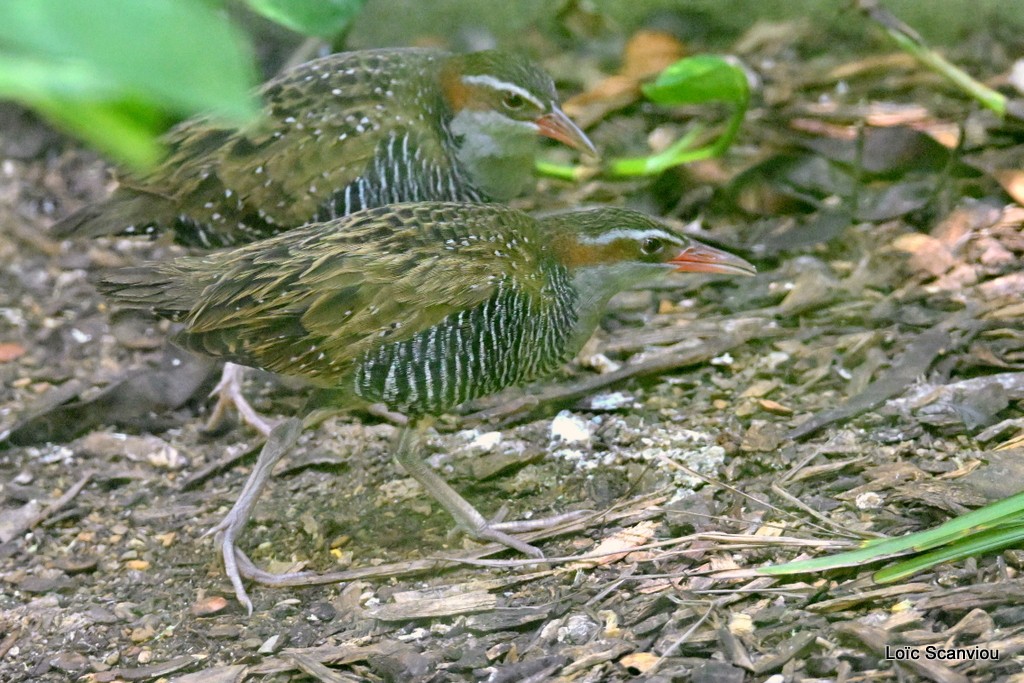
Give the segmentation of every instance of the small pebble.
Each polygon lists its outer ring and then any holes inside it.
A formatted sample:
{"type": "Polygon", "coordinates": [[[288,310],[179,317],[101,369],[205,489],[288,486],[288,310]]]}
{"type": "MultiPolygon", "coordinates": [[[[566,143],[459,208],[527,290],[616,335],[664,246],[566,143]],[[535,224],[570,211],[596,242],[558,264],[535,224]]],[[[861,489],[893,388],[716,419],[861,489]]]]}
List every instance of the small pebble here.
{"type": "Polygon", "coordinates": [[[489,431],[491,432],[478,433],[468,445],[470,448],[484,451],[490,451],[502,442],[502,434],[498,431],[489,431]]]}
{"type": "Polygon", "coordinates": [[[873,510],[882,507],[884,500],[877,492],[868,491],[860,494],[856,497],[855,502],[856,507],[861,510],[873,510]]]}
{"type": "Polygon", "coordinates": [[[190,613],[197,617],[211,616],[224,610],[228,604],[228,600],[221,596],[211,596],[199,600],[191,606],[190,613]]]}
{"type": "Polygon", "coordinates": [[[64,652],[53,656],[49,660],[50,666],[67,674],[78,674],[88,668],[90,663],[88,658],[84,655],[74,652],[64,652]]]}
{"type": "Polygon", "coordinates": [[[272,654],[277,651],[279,641],[282,639],[279,633],[270,637],[261,644],[257,651],[260,654],[272,654]]]}
{"type": "Polygon", "coordinates": [[[567,642],[578,645],[588,642],[594,635],[598,631],[599,627],[590,617],[580,614],[574,614],[567,618],[564,626],[558,629],[557,638],[558,642],[567,642]]]}
{"type": "Polygon", "coordinates": [[[151,639],[156,635],[156,631],[152,626],[148,624],[132,630],[129,637],[134,643],[144,642],[151,639]]]}
{"type": "Polygon", "coordinates": [[[568,411],[562,411],[553,419],[550,428],[550,438],[555,441],[560,441],[566,443],[590,443],[591,435],[586,422],[568,411]]]}

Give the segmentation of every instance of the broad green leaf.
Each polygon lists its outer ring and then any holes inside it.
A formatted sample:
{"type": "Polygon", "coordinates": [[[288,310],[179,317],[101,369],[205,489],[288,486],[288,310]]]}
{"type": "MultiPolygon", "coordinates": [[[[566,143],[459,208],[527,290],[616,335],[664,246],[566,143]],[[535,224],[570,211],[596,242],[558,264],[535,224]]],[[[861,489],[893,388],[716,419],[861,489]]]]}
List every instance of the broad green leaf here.
{"type": "Polygon", "coordinates": [[[714,55],[697,55],[679,61],[663,70],[654,82],[643,86],[643,94],[653,102],[665,105],[700,104],[717,101],[735,104],[745,107],[749,99],[749,85],[744,70],[731,58],[714,55]]]}
{"type": "Polygon", "coordinates": [[[147,108],[136,103],[115,102],[111,103],[100,102],[96,103],[55,99],[51,101],[34,103],[34,107],[45,116],[99,150],[136,168],[146,168],[155,165],[164,154],[164,149],[159,140],[159,133],[164,127],[153,125],[153,118],[161,118],[152,110],[140,116],[139,111],[147,108]]]}
{"type": "Polygon", "coordinates": [[[137,167],[145,167],[159,160],[162,149],[156,138],[168,123],[155,107],[141,102],[123,101],[116,85],[109,77],[105,79],[84,64],[68,62],[56,65],[36,59],[12,57],[0,53],[0,96],[10,97],[36,109],[47,118],[82,138],[98,149],[137,167]]]}
{"type": "Polygon", "coordinates": [[[56,63],[39,58],[0,53],[0,96],[7,97],[29,102],[48,97],[81,98],[92,98],[115,97],[118,93],[117,83],[111,78],[103,76],[87,65],[80,62],[70,62],[56,63]]]}
{"type": "MultiPolygon", "coordinates": [[[[695,146],[704,129],[699,126],[692,128],[688,133],[661,152],[643,157],[611,159],[603,165],[599,174],[609,178],[649,177],[657,175],[672,167],[722,155],[731,145],[741,128],[749,102],[750,90],[745,71],[734,58],[711,55],[699,55],[681,60],[663,70],[653,83],[642,86],[642,91],[649,100],[662,105],[703,104],[711,102],[723,102],[731,106],[733,111],[721,135],[711,143],[700,147],[695,146]]],[[[539,172],[547,176],[577,180],[592,174],[584,168],[539,162],[536,167],[539,172]]]]}
{"type": "Polygon", "coordinates": [[[256,79],[249,48],[243,35],[233,27],[222,13],[202,0],[3,0],[0,4],[0,54],[34,59],[63,74],[59,79],[63,91],[78,90],[83,98],[91,89],[93,98],[148,100],[181,116],[204,111],[240,122],[250,119],[258,110],[251,89],[256,79]]]}
{"type": "Polygon", "coordinates": [[[341,33],[354,19],[365,5],[365,0],[247,0],[248,4],[253,10],[274,21],[288,28],[301,33],[327,38],[331,38],[341,33]]]}

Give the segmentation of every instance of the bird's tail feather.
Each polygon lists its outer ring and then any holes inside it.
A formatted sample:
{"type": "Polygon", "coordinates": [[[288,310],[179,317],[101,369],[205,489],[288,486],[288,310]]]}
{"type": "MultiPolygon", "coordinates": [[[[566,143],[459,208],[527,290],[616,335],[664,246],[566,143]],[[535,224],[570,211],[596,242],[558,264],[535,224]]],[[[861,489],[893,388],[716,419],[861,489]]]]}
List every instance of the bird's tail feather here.
{"type": "Polygon", "coordinates": [[[172,202],[163,196],[122,186],[105,202],[84,207],[54,224],[51,229],[51,234],[55,239],[86,238],[125,234],[145,234],[169,227],[175,218],[172,202]]]}
{"type": "Polygon", "coordinates": [[[98,289],[113,300],[130,307],[154,309],[159,315],[175,320],[188,313],[194,305],[199,294],[194,287],[188,285],[188,279],[169,271],[173,266],[165,265],[155,266],[145,266],[117,269],[104,274],[97,284],[98,289]]]}

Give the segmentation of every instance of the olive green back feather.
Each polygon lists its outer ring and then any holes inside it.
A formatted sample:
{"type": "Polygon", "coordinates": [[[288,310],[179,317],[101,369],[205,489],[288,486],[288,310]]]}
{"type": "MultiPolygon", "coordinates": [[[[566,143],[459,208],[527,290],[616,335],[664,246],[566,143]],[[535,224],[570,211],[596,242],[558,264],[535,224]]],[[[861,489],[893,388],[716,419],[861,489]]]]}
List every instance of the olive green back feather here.
{"type": "Polygon", "coordinates": [[[345,225],[312,224],[249,246],[113,274],[105,279],[103,288],[121,302],[155,308],[160,314],[186,323],[177,340],[189,349],[329,385],[347,375],[361,355],[381,344],[402,341],[439,323],[452,313],[475,308],[494,296],[501,282],[513,282],[537,309],[550,304],[552,295],[546,288],[546,274],[557,267],[543,248],[519,249],[521,243],[540,243],[535,220],[520,212],[491,205],[427,203],[400,205],[359,212],[337,222],[345,225]]]}

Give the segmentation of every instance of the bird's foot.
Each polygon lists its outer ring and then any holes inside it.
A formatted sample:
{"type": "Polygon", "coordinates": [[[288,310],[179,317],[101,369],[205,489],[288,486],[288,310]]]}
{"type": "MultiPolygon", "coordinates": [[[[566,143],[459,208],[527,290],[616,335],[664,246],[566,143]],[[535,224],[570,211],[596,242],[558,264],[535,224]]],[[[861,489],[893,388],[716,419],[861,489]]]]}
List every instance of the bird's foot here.
{"type": "Polygon", "coordinates": [[[465,531],[469,536],[479,541],[489,541],[501,544],[534,558],[543,559],[544,555],[540,549],[517,538],[511,534],[549,529],[567,523],[575,521],[590,514],[588,511],[574,511],[548,517],[525,520],[502,521],[508,509],[504,508],[491,520],[470,529],[461,526],[456,529],[465,531]]]}
{"type": "Polygon", "coordinates": [[[225,571],[234,589],[236,597],[251,616],[253,607],[243,584],[243,577],[254,578],[255,567],[236,545],[236,539],[248,521],[253,509],[268,481],[274,466],[295,444],[302,430],[302,423],[297,419],[291,418],[277,425],[269,434],[255,466],[240,495],[225,517],[202,536],[215,535],[221,552],[225,571]]]}
{"type": "Polygon", "coordinates": [[[454,531],[462,531],[475,540],[482,542],[494,542],[520,552],[536,559],[544,559],[544,554],[540,549],[505,532],[493,525],[485,522],[471,529],[461,526],[457,527],[454,531]]]}
{"type": "Polygon", "coordinates": [[[488,525],[492,528],[513,533],[521,533],[547,529],[578,520],[593,513],[587,510],[577,510],[547,517],[508,521],[500,521],[500,517],[493,519],[488,525]]]}
{"type": "Polygon", "coordinates": [[[244,586],[242,574],[239,567],[239,562],[252,564],[244,553],[235,545],[235,539],[247,520],[235,514],[237,508],[233,508],[222,521],[204,533],[203,538],[215,534],[216,541],[220,548],[225,573],[232,585],[236,598],[246,609],[248,616],[253,613],[253,605],[244,586]]]}
{"type": "Polygon", "coordinates": [[[269,436],[276,424],[268,420],[252,407],[242,393],[242,380],[245,368],[230,362],[225,364],[220,381],[209,395],[217,397],[217,401],[204,428],[208,432],[215,432],[220,428],[231,409],[235,409],[243,422],[253,428],[265,437],[269,436]]]}
{"type": "Polygon", "coordinates": [[[257,567],[244,551],[236,546],[235,539],[238,529],[232,523],[223,528],[219,528],[229,520],[225,518],[220,524],[208,531],[206,535],[217,532],[217,541],[220,547],[225,573],[231,582],[237,600],[246,610],[248,615],[252,615],[253,605],[244,586],[243,579],[254,581],[262,585],[271,586],[283,585],[308,576],[309,572],[287,572],[279,574],[271,573],[257,567]]]}
{"type": "Polygon", "coordinates": [[[501,511],[495,520],[489,521],[480,514],[473,505],[451,487],[419,457],[422,449],[423,433],[429,423],[421,419],[416,425],[406,427],[399,435],[394,454],[395,459],[455,520],[458,528],[475,540],[495,542],[535,558],[543,558],[543,553],[536,547],[515,537],[510,533],[533,531],[561,524],[587,514],[586,512],[573,512],[546,518],[507,522],[502,520],[506,511],[501,511]]]}

